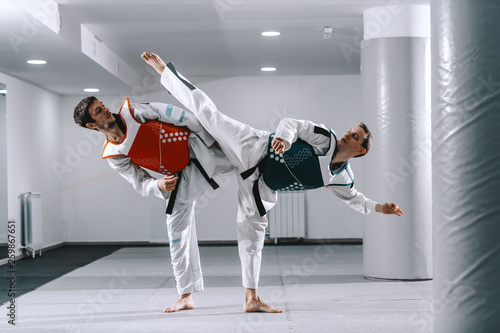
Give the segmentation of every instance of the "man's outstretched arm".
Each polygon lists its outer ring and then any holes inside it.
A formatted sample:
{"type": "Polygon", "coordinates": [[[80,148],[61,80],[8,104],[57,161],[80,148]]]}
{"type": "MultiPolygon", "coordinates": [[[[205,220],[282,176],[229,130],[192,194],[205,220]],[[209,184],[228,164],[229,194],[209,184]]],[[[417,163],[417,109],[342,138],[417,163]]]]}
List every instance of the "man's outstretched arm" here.
{"type": "Polygon", "coordinates": [[[329,134],[329,130],[323,125],[316,124],[308,120],[303,120],[288,118],[282,119],[277,127],[274,138],[271,145],[276,152],[280,154],[289,149],[291,145],[299,138],[307,142],[315,148],[316,153],[323,154],[330,148],[330,136],[321,134],[325,132],[329,134]],[[322,129],[323,131],[316,131],[316,129],[322,129]]]}
{"type": "Polygon", "coordinates": [[[400,216],[404,214],[402,210],[394,203],[390,203],[380,204],[370,199],[366,198],[363,194],[359,192],[354,188],[347,186],[331,186],[325,186],[329,189],[337,196],[347,205],[354,210],[365,215],[366,215],[373,211],[380,213],[389,214],[394,214],[400,216]]]}

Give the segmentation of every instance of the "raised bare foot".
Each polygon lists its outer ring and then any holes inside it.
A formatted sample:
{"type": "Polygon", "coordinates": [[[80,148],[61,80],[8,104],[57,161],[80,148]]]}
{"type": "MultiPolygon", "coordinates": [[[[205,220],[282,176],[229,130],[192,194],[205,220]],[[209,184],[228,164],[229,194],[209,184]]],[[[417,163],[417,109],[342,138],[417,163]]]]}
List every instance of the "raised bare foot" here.
{"type": "Polygon", "coordinates": [[[145,62],[151,66],[161,75],[163,72],[166,66],[165,62],[156,54],[151,52],[143,52],[141,56],[141,57],[145,62]]]}
{"type": "Polygon", "coordinates": [[[180,310],[185,310],[194,309],[195,305],[191,295],[190,293],[188,296],[184,295],[181,295],[180,298],[175,301],[173,305],[165,309],[164,312],[168,313],[172,312],[176,312],[180,310]]]}
{"type": "Polygon", "coordinates": [[[250,298],[245,301],[244,307],[244,311],[247,312],[258,312],[277,313],[282,313],[283,311],[272,307],[267,304],[261,300],[259,296],[255,296],[251,298],[250,298]]]}

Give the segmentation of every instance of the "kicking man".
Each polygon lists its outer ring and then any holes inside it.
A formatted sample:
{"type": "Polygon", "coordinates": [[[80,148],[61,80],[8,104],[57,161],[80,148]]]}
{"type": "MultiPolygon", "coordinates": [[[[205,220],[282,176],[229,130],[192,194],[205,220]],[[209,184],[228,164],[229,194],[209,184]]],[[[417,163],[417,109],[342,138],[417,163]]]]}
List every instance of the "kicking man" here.
{"type": "Polygon", "coordinates": [[[206,94],[191,83],[176,70],[172,63],[166,64],[157,54],[145,52],[141,57],[161,75],[161,81],[165,88],[187,108],[194,113],[202,125],[217,141],[223,151],[240,174],[237,178],[239,185],[237,225],[238,245],[245,291],[244,311],[281,312],[260,300],[257,292],[261,261],[261,257],[267,223],[266,212],[274,206],[277,198],[276,191],[313,189],[321,187],[328,188],[350,207],[360,213],[367,214],[373,211],[400,216],[404,212],[394,203],[379,204],[367,198],[354,188],[354,178],[349,163],[350,158],[364,156],[371,147],[372,139],[371,134],[364,123],[352,128],[345,136],[338,140],[335,133],[323,125],[318,125],[306,120],[283,119],[278,126],[275,134],[258,130],[230,118],[218,111],[215,105],[206,94]]]}
{"type": "Polygon", "coordinates": [[[191,293],[204,290],[195,225],[195,200],[210,187],[214,189],[218,187],[217,180],[233,171],[233,167],[221,150],[213,145],[217,143],[204,129],[192,113],[169,104],[157,103],[130,104],[128,97],[124,102],[118,114],[114,114],[100,101],[91,95],[81,100],[74,109],[74,118],[76,123],[83,127],[103,133],[106,137],[101,157],[107,160],[110,166],[131,184],[139,194],[146,196],[153,194],[167,202],[167,222],[170,252],[179,298],[173,305],[165,309],[164,312],[174,312],[179,310],[195,308],[191,293]],[[164,175],[160,180],[153,177],[145,169],[151,170],[164,175]]]}

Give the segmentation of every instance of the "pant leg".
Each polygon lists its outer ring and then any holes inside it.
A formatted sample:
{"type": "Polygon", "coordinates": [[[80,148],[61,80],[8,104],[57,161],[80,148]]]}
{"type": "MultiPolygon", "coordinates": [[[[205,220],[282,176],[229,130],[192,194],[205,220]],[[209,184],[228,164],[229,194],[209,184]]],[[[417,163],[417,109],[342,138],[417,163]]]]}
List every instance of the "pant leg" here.
{"type": "MultiPolygon", "coordinates": [[[[195,292],[203,290],[203,280],[196,234],[195,219],[195,201],[201,197],[210,186],[197,167],[192,162],[183,171],[179,180],[179,187],[171,215],[167,215],[167,222],[168,234],[170,241],[170,246],[171,258],[179,294],[195,292]]],[[[219,149],[213,149],[213,153],[207,155],[215,159],[215,167],[213,176],[220,185],[225,181],[234,168],[219,149]]],[[[192,158],[201,158],[192,151],[192,158]]],[[[203,159],[199,162],[204,163],[203,159]]]]}
{"type": "Polygon", "coordinates": [[[242,285],[246,288],[257,289],[259,280],[262,257],[262,250],[264,245],[265,235],[265,230],[268,224],[266,216],[260,216],[252,193],[252,189],[254,181],[259,181],[259,192],[266,211],[270,209],[276,204],[277,198],[276,192],[267,187],[260,177],[259,179],[257,174],[251,176],[247,181],[238,176],[239,187],[238,198],[237,232],[238,240],[238,250],[240,258],[242,271],[242,285]]]}
{"type": "Polygon", "coordinates": [[[201,124],[220,145],[223,151],[227,156],[236,168],[243,171],[256,165],[266,151],[268,142],[269,132],[257,130],[246,124],[237,121],[221,113],[209,97],[204,92],[193,85],[174,68],[171,62],[163,72],[161,82],[170,93],[189,110],[194,113],[201,124]]]}
{"type": "Polygon", "coordinates": [[[179,294],[191,293],[192,292],[203,291],[204,287],[198,247],[196,234],[195,221],[194,202],[190,204],[179,204],[176,202],[174,211],[171,215],[167,215],[167,222],[168,234],[170,242],[170,253],[177,289],[179,294]]]}

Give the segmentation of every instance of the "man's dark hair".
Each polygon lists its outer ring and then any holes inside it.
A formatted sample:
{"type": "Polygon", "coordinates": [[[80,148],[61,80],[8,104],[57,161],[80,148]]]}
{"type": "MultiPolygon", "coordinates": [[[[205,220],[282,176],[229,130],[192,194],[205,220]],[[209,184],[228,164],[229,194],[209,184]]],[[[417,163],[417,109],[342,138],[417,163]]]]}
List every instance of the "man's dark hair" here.
{"type": "Polygon", "coordinates": [[[97,98],[93,96],[83,98],[75,107],[74,110],[74,119],[76,124],[78,124],[82,127],[88,128],[86,126],[87,123],[95,123],[95,121],[91,116],[88,109],[91,105],[97,98]]]}
{"type": "Polygon", "coordinates": [[[353,157],[360,157],[366,155],[370,149],[372,145],[373,138],[371,133],[366,125],[362,122],[358,125],[366,132],[365,137],[362,143],[361,142],[361,147],[366,149],[366,151],[364,154],[360,154],[353,157]]]}

